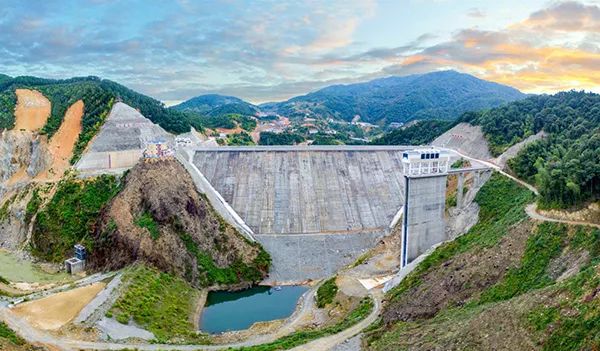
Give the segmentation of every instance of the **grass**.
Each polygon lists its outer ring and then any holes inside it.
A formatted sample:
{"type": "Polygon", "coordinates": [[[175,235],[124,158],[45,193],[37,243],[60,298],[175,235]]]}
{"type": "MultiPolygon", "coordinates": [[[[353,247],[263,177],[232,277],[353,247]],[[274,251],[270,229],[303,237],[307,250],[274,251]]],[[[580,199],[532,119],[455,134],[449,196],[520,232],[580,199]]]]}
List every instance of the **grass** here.
{"type": "Polygon", "coordinates": [[[14,345],[20,346],[25,344],[25,341],[21,338],[3,322],[0,321],[0,340],[4,339],[5,340],[14,345]]]}
{"type": "Polygon", "coordinates": [[[564,234],[567,230],[566,225],[560,225],[555,223],[543,222],[537,228],[535,234],[529,237],[527,243],[524,255],[522,259],[519,267],[510,270],[505,276],[503,280],[482,293],[480,303],[492,302],[506,300],[523,293],[549,285],[553,282],[547,273],[547,268],[550,260],[561,253],[563,245],[564,234]]]}
{"type": "Polygon", "coordinates": [[[0,283],[2,283],[8,285],[11,283],[6,279],[4,277],[0,276],[0,283]]]}
{"type": "Polygon", "coordinates": [[[190,321],[190,314],[194,312],[194,306],[199,292],[182,279],[173,276],[141,265],[131,267],[124,276],[124,281],[127,285],[127,289],[119,298],[108,313],[115,316],[116,320],[125,324],[131,320],[154,334],[157,342],[165,343],[170,342],[182,342],[207,343],[207,336],[198,333],[194,330],[193,325],[190,321]]]}
{"type": "Polygon", "coordinates": [[[334,299],[337,294],[338,290],[336,283],[336,278],[335,276],[325,281],[317,290],[316,299],[318,308],[323,308],[327,305],[333,302],[334,299]]]}
{"type": "Polygon", "coordinates": [[[533,195],[530,191],[498,173],[494,173],[491,178],[481,189],[474,200],[480,205],[479,222],[472,227],[469,232],[453,241],[443,244],[430,255],[423,260],[398,286],[388,292],[387,299],[391,301],[401,298],[406,291],[419,285],[423,276],[432,269],[456,255],[471,249],[489,247],[495,245],[501,237],[508,232],[509,227],[526,218],[525,205],[533,200],[533,195]]]}
{"type": "Polygon", "coordinates": [[[264,351],[287,350],[297,346],[302,345],[317,339],[336,334],[353,326],[358,323],[369,315],[373,309],[373,301],[369,298],[364,298],[356,308],[351,312],[341,321],[337,324],[319,329],[306,330],[298,331],[283,337],[273,342],[265,344],[249,347],[243,347],[235,350],[238,351],[264,351]]]}
{"type": "Polygon", "coordinates": [[[135,221],[135,223],[138,227],[147,229],[149,233],[153,240],[157,240],[159,238],[160,234],[159,230],[158,225],[155,221],[150,212],[146,211],[140,215],[135,221]]]}

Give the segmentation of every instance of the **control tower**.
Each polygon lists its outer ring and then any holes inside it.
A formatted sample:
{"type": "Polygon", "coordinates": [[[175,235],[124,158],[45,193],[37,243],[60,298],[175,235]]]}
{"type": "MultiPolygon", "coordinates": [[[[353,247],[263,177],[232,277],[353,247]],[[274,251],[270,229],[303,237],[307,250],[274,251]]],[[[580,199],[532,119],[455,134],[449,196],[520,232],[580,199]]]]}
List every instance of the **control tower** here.
{"type": "Polygon", "coordinates": [[[434,245],[446,240],[444,212],[445,208],[447,175],[450,167],[449,162],[449,154],[445,151],[433,148],[424,148],[405,151],[402,158],[403,171],[405,186],[405,202],[403,210],[403,217],[401,245],[401,267],[405,266],[434,245]]]}

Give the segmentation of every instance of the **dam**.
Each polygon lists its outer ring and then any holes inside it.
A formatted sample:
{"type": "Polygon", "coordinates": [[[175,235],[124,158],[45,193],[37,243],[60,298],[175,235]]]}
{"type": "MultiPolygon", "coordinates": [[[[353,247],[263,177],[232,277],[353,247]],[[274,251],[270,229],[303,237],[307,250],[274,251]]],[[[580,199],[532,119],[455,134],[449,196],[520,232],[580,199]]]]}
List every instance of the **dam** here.
{"type": "Polygon", "coordinates": [[[283,147],[234,147],[200,148],[188,151],[189,160],[196,172],[201,174],[212,189],[202,189],[206,192],[214,191],[238,217],[251,236],[263,245],[273,258],[273,269],[270,275],[270,281],[278,283],[294,282],[316,279],[331,275],[342,267],[355,261],[358,256],[374,246],[380,238],[388,234],[402,207],[404,200],[402,168],[402,153],[409,147],[397,146],[331,146],[283,147]]]}

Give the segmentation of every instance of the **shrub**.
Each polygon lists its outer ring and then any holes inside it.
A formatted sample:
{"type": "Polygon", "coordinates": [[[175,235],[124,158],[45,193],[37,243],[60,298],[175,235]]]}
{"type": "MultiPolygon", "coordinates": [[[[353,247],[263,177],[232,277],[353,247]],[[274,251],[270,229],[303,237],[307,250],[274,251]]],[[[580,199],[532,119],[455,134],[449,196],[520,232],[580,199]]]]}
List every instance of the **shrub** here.
{"type": "Polygon", "coordinates": [[[316,294],[317,306],[318,308],[322,308],[331,303],[334,299],[337,294],[338,290],[336,283],[336,278],[335,276],[325,281],[318,289],[316,294]]]}

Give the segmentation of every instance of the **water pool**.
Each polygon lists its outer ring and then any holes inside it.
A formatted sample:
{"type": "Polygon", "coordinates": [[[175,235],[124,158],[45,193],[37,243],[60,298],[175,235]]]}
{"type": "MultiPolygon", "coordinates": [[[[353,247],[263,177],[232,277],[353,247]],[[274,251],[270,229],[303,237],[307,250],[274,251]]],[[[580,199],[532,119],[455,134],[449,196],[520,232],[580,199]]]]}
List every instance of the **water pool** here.
{"type": "Polygon", "coordinates": [[[304,286],[285,286],[277,289],[263,286],[259,286],[250,289],[234,292],[209,292],[205,306],[200,319],[200,330],[210,333],[218,333],[229,331],[246,329],[256,322],[280,319],[290,316],[293,312],[301,295],[309,289],[304,286]]]}

